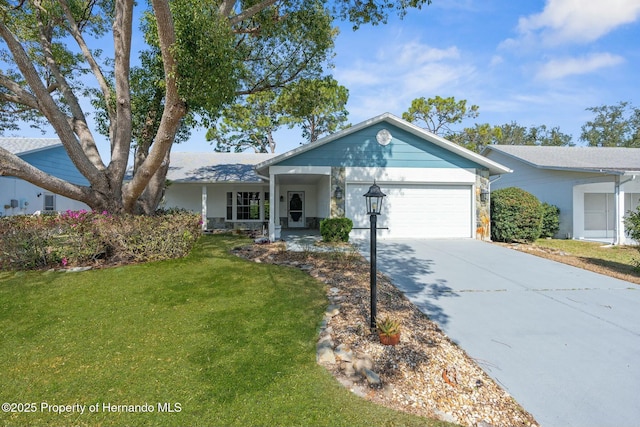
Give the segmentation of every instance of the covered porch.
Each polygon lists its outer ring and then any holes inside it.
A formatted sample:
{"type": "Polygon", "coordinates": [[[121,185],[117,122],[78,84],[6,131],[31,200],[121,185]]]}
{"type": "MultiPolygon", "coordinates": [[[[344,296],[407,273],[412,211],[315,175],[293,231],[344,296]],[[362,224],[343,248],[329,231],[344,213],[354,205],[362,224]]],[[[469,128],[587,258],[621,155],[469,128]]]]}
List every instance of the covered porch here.
{"type": "Polygon", "coordinates": [[[635,211],[640,204],[640,181],[635,174],[628,175],[623,173],[615,175],[608,175],[599,180],[576,184],[573,188],[573,236],[566,236],[579,239],[599,241],[618,245],[631,243],[625,229],[624,219],[629,211],[635,211]]]}
{"type": "Polygon", "coordinates": [[[271,166],[269,172],[269,190],[270,198],[269,209],[269,239],[273,241],[281,239],[283,230],[314,230],[318,236],[320,221],[332,215],[332,206],[340,203],[344,204],[342,190],[336,191],[339,184],[332,177],[332,167],[291,167],[271,166]]]}

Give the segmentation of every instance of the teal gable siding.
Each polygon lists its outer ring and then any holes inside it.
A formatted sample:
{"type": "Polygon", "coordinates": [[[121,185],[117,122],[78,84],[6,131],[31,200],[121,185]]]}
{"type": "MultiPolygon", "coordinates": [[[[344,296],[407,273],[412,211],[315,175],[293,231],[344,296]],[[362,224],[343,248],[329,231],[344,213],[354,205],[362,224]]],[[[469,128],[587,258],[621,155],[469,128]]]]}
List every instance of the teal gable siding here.
{"type": "Polygon", "coordinates": [[[388,123],[381,122],[315,148],[283,160],[276,165],[286,166],[387,167],[418,168],[485,168],[472,161],[464,158],[388,123]],[[376,133],[384,128],[390,131],[393,137],[392,141],[386,146],[379,145],[376,139],[376,133]]]}
{"type": "Polygon", "coordinates": [[[61,146],[26,154],[19,156],[26,162],[51,175],[78,185],[89,185],[88,181],[77,169],[67,154],[65,149],[61,146]]]}

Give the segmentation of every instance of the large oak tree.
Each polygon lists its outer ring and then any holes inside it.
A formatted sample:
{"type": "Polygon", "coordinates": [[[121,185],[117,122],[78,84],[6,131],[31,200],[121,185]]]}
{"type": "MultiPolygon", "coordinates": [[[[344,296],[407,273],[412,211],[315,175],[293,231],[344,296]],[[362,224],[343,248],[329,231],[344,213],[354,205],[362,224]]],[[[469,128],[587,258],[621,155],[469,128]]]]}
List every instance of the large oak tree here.
{"type": "MultiPolygon", "coordinates": [[[[315,18],[327,14],[322,2],[299,0],[200,1],[196,0],[151,0],[149,14],[136,13],[134,0],[0,0],[0,126],[7,130],[19,120],[52,126],[77,169],[87,178],[89,185],[76,185],[47,174],[0,147],[0,174],[18,177],[50,191],[84,202],[94,209],[115,212],[151,212],[161,189],[170,159],[170,152],[180,128],[191,117],[213,117],[237,95],[254,93],[301,78],[307,68],[302,60],[297,68],[287,61],[299,38],[309,31],[322,30],[313,24],[315,18]],[[110,159],[103,159],[98,151],[86,99],[96,95],[105,112],[103,126],[110,143],[110,159]],[[132,43],[135,16],[144,16],[147,50],[132,43]],[[136,78],[132,71],[132,50],[145,52],[144,73],[136,78]],[[141,151],[130,179],[125,180],[130,152],[134,146],[141,151]],[[142,91],[148,94],[146,111],[137,108],[144,103],[137,97],[142,91]],[[133,85],[152,82],[147,92],[133,85]],[[103,58],[103,50],[114,53],[103,58]],[[293,42],[286,44],[292,30],[293,42]]],[[[356,29],[360,24],[385,22],[388,13],[394,10],[402,14],[409,8],[428,4],[431,0],[365,1],[344,0],[333,2],[330,11],[332,16],[350,20],[356,29]]],[[[308,68],[319,65],[309,58],[308,68]]],[[[303,51],[296,58],[306,58],[303,51]]]]}

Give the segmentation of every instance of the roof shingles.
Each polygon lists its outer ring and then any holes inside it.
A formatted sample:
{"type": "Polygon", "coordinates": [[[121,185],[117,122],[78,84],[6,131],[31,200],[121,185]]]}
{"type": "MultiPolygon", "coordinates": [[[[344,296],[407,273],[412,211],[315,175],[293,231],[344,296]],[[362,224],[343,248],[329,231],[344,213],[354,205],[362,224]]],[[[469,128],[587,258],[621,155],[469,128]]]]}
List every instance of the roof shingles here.
{"type": "Polygon", "coordinates": [[[259,183],[263,180],[256,172],[254,166],[275,156],[275,154],[261,153],[229,153],[209,152],[203,153],[178,152],[172,153],[167,179],[176,182],[200,182],[204,183],[225,182],[259,183]]]}
{"type": "Polygon", "coordinates": [[[15,137],[0,137],[0,146],[15,155],[22,155],[62,145],[59,139],[55,138],[37,138],[15,137]]]}
{"type": "Polygon", "coordinates": [[[636,148],[614,147],[581,147],[545,146],[491,145],[486,148],[519,159],[536,167],[552,169],[561,169],[622,172],[631,171],[640,171],[640,149],[636,148]]]}

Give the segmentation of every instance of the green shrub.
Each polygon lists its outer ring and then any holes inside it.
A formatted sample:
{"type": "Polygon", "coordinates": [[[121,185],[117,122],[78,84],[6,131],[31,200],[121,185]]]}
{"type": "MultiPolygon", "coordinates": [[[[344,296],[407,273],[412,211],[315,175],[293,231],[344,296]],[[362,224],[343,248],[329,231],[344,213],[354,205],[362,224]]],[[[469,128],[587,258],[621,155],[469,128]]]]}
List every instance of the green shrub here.
{"type": "Polygon", "coordinates": [[[322,220],[320,223],[320,232],[324,242],[348,242],[349,238],[349,234],[353,227],[353,223],[351,219],[347,218],[328,218],[322,220]]]}
{"type": "Polygon", "coordinates": [[[542,227],[540,237],[545,238],[551,238],[555,236],[559,229],[559,217],[560,211],[558,207],[544,202],[542,205],[543,216],[542,219],[542,227]]]}
{"type": "MultiPolygon", "coordinates": [[[[640,206],[634,211],[628,211],[624,219],[625,230],[627,235],[636,242],[640,242],[640,206]]],[[[640,250],[640,246],[638,246],[638,250],[640,250]]]]}
{"type": "Polygon", "coordinates": [[[140,262],[181,257],[188,253],[200,234],[200,216],[192,213],[184,212],[160,213],[154,216],[111,215],[106,212],[101,213],[82,211],[68,211],[59,215],[21,216],[0,218],[0,269],[30,269],[54,266],[67,266],[88,265],[101,262],[105,263],[124,262],[140,262]]]}
{"type": "Polygon", "coordinates": [[[531,194],[519,188],[514,187],[510,187],[493,191],[491,195],[491,236],[494,241],[508,242],[521,241],[533,241],[539,237],[541,233],[543,212],[541,204],[537,198],[531,194]]]}

